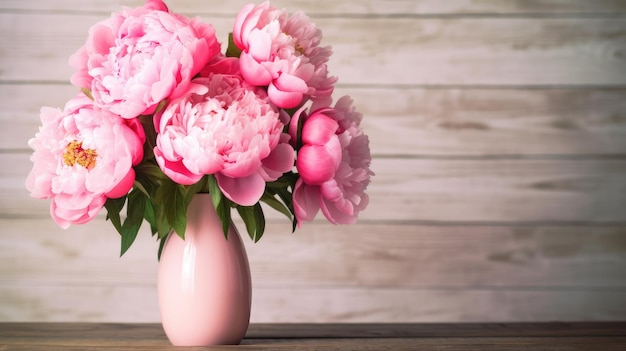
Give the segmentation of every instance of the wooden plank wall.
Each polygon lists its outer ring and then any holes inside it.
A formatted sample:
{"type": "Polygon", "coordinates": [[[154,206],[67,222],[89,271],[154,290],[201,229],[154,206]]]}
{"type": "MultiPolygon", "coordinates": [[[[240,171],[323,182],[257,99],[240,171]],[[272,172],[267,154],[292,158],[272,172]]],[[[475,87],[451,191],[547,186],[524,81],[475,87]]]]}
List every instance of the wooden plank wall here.
{"type": "MultiPolygon", "coordinates": [[[[329,70],[340,77],[337,94],[350,93],[365,116],[364,126],[371,138],[375,177],[370,187],[371,204],[356,226],[332,226],[320,220],[291,235],[288,223],[273,215],[266,235],[257,245],[246,240],[254,282],[252,322],[338,322],[626,320],[626,1],[590,0],[448,0],[319,0],[315,1],[277,0],[275,6],[305,10],[325,33],[324,41],[335,49],[329,70]]],[[[37,131],[40,105],[62,106],[76,91],[68,82],[71,72],[66,59],[81,45],[90,26],[124,4],[135,7],[142,1],[70,0],[3,0],[0,4],[0,321],[77,321],[158,322],[156,287],[156,246],[145,230],[127,256],[118,259],[119,238],[103,216],[88,224],[60,231],[48,217],[48,202],[31,199],[23,185],[31,166],[27,141],[37,131]]],[[[212,21],[224,42],[236,12],[245,1],[171,0],[172,10],[212,21]]]]}

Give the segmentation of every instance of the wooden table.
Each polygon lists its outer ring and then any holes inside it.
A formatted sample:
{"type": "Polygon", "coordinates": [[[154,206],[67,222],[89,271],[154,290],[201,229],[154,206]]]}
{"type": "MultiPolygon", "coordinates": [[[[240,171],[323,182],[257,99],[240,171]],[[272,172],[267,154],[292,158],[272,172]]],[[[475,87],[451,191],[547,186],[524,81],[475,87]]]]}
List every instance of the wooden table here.
{"type": "Polygon", "coordinates": [[[607,350],[626,351],[626,322],[582,322],[570,323],[511,323],[377,324],[251,324],[245,338],[240,345],[205,348],[179,348],[171,346],[159,324],[107,324],[85,323],[0,323],[0,350],[181,350],[185,349],[236,350],[448,350],[607,350]]]}

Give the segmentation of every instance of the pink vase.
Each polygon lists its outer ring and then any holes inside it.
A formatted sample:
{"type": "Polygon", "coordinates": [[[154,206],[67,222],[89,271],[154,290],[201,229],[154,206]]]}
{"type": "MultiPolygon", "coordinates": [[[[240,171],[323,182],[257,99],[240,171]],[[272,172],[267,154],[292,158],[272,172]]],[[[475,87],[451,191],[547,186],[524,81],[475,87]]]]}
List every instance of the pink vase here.
{"type": "Polygon", "coordinates": [[[187,211],[187,224],[184,241],[174,233],[170,234],[163,249],[158,266],[158,295],[161,319],[164,330],[171,343],[176,346],[201,346],[239,344],[245,334],[249,324],[251,304],[251,279],[249,265],[245,249],[236,228],[231,224],[227,241],[224,236],[221,223],[213,205],[209,194],[196,194],[192,200],[187,211]]]}

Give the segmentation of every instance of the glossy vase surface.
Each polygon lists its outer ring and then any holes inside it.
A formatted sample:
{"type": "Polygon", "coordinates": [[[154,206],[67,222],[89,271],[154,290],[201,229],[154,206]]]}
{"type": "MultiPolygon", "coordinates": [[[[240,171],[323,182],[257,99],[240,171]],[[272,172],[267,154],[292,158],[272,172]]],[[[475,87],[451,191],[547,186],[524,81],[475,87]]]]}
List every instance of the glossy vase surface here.
{"type": "Polygon", "coordinates": [[[158,266],[158,296],[161,319],[164,330],[171,343],[176,346],[199,346],[239,344],[245,334],[249,324],[251,304],[251,281],[250,270],[246,252],[240,236],[235,227],[231,223],[227,241],[224,236],[221,223],[213,205],[209,194],[196,194],[192,200],[187,211],[187,224],[184,241],[175,233],[170,234],[163,249],[158,266]]]}

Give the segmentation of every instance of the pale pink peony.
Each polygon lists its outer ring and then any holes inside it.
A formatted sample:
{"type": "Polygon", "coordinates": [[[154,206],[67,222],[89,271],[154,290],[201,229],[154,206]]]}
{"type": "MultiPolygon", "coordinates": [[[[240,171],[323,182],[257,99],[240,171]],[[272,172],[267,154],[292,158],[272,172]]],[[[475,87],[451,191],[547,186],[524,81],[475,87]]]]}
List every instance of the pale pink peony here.
{"type": "Polygon", "coordinates": [[[313,220],[320,208],[325,217],[334,224],[351,224],[355,223],[359,213],[367,207],[369,199],[365,191],[373,174],[370,168],[371,158],[368,138],[360,128],[361,114],[354,111],[350,97],[342,97],[333,108],[328,107],[315,110],[308,116],[302,116],[303,111],[297,111],[290,127],[291,138],[296,140],[294,133],[300,118],[305,118],[301,134],[302,145],[297,155],[296,168],[300,176],[293,192],[293,201],[296,217],[300,225],[305,221],[313,220]]]}
{"type": "Polygon", "coordinates": [[[267,1],[257,7],[251,4],[244,7],[237,16],[233,30],[233,39],[237,47],[241,49],[240,63],[242,75],[250,83],[257,86],[267,86],[269,99],[280,108],[295,108],[305,99],[331,96],[337,78],[328,76],[327,63],[332,52],[329,46],[320,47],[322,33],[301,11],[289,16],[286,11],[272,7],[267,1]]]}
{"type": "Polygon", "coordinates": [[[34,198],[51,198],[51,216],[60,227],[67,228],[71,223],[80,224],[90,221],[101,209],[107,198],[118,198],[128,193],[135,179],[135,173],[132,167],[142,161],[145,136],[140,125],[126,120],[107,111],[94,108],[92,101],[81,94],[67,103],[64,110],[42,107],[40,116],[43,123],[34,139],[29,140],[29,146],[34,149],[31,159],[34,165],[26,181],[26,186],[34,198]]]}
{"type": "Polygon", "coordinates": [[[87,41],[70,59],[70,64],[77,70],[71,79],[72,83],[80,87],[90,89],[96,106],[108,110],[125,118],[133,118],[143,114],[153,113],[160,102],[165,99],[171,99],[181,95],[187,90],[191,80],[221,50],[213,27],[196,19],[189,19],[180,15],[169,13],[165,4],[160,0],[148,0],[145,6],[133,9],[127,8],[96,24],[90,29],[87,41]]]}
{"type": "MultiPolygon", "coordinates": [[[[264,93],[245,83],[239,75],[205,72],[208,76],[195,79],[188,93],[170,102],[167,108],[155,115],[155,127],[157,131],[157,144],[154,151],[158,163],[165,174],[178,183],[188,185],[199,181],[203,175],[214,174],[224,195],[239,205],[250,206],[258,202],[264,191],[266,182],[278,179],[283,173],[292,169],[294,161],[294,150],[288,143],[288,135],[282,133],[284,126],[280,119],[279,114],[271,104],[264,93]]],[[[229,70],[231,66],[224,62],[214,66],[229,70]]]]}

